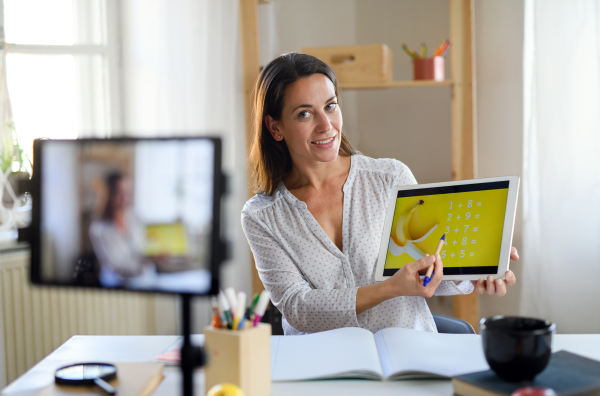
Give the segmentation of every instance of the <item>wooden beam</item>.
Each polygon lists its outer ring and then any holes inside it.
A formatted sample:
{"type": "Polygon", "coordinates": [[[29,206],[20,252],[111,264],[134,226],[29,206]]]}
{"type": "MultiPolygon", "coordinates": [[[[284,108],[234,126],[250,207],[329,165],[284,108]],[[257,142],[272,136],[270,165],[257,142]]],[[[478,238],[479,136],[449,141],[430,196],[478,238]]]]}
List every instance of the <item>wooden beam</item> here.
{"type": "MultiPolygon", "coordinates": [[[[246,151],[248,157],[253,137],[253,119],[252,115],[253,107],[252,96],[254,85],[260,72],[259,51],[258,20],[258,0],[239,0],[241,49],[242,53],[243,80],[244,92],[244,102],[246,133],[246,151]]],[[[253,257],[251,252],[252,289],[254,293],[263,290],[263,286],[256,269],[253,257]]],[[[250,178],[248,174],[248,197],[255,195],[251,188],[250,178]]]]}
{"type": "MultiPolygon", "coordinates": [[[[454,82],[452,93],[452,174],[453,180],[473,179],[477,177],[476,132],[476,94],[474,56],[474,43],[472,39],[474,34],[474,0],[450,0],[450,39],[452,43],[451,54],[451,60],[452,78],[454,82]]],[[[453,302],[453,315],[470,323],[474,328],[478,330],[479,313],[478,296],[475,292],[465,296],[455,296],[453,302]]]]}
{"type": "Polygon", "coordinates": [[[341,88],[345,90],[354,89],[381,89],[396,88],[425,87],[448,86],[452,86],[455,82],[452,80],[447,80],[439,82],[431,80],[407,80],[405,81],[394,81],[383,83],[340,83],[341,88]]]}

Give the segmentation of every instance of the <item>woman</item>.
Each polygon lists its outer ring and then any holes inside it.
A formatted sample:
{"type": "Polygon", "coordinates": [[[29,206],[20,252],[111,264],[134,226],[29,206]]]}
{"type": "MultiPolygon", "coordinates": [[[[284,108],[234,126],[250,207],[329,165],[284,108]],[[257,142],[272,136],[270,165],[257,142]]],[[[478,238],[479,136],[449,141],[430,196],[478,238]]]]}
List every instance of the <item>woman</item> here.
{"type": "MultiPolygon", "coordinates": [[[[258,79],[255,91],[255,133],[249,160],[257,195],[249,200],[242,211],[242,224],[255,259],[259,275],[274,304],[283,313],[283,327],[286,335],[315,332],[344,327],[362,327],[375,332],[386,327],[401,327],[436,332],[436,327],[424,297],[470,293],[473,289],[472,282],[442,282],[443,264],[439,256],[428,256],[406,265],[388,280],[378,283],[374,282],[374,272],[389,193],[392,187],[417,183],[411,172],[402,162],[391,159],[373,159],[360,155],[354,150],[342,131],[342,115],[338,103],[339,88],[334,73],[326,64],[309,55],[292,53],[280,56],[265,67],[258,79]],[[418,273],[432,264],[436,265],[432,281],[424,288],[418,273]]],[[[505,295],[507,286],[515,283],[514,273],[507,271],[505,280],[495,282],[492,277],[474,283],[477,293],[505,295]]]]}
{"type": "Polygon", "coordinates": [[[95,255],[100,263],[100,271],[99,280],[103,287],[114,287],[121,286],[126,280],[141,274],[144,266],[144,258],[142,254],[145,242],[144,228],[139,222],[131,209],[131,188],[129,182],[121,172],[112,172],[106,178],[106,184],[108,191],[108,196],[105,208],[100,219],[93,221],[89,230],[89,235],[95,255]]]}

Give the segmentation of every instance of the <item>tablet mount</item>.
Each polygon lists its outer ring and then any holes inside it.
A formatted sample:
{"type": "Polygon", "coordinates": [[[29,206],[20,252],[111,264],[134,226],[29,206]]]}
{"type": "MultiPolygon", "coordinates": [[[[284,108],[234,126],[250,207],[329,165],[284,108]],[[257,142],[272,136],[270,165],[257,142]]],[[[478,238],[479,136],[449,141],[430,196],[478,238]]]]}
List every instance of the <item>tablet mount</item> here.
{"type": "Polygon", "coordinates": [[[186,294],[181,294],[182,312],[182,321],[183,343],[181,350],[181,362],[180,360],[182,375],[182,391],[183,396],[194,396],[193,375],[195,369],[204,366],[207,362],[205,354],[202,347],[193,345],[191,341],[191,300],[194,295],[186,294]]]}

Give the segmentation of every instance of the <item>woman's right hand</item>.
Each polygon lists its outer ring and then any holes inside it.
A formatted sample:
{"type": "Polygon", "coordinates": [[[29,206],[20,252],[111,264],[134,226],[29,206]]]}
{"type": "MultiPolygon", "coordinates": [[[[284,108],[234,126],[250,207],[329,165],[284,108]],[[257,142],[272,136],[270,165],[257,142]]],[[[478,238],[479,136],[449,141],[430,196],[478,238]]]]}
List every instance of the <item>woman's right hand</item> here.
{"type": "Polygon", "coordinates": [[[356,298],[356,313],[357,315],[389,299],[401,296],[414,296],[431,297],[442,280],[443,274],[443,264],[440,256],[427,256],[423,258],[405,265],[392,276],[383,282],[376,283],[371,285],[363,286],[358,288],[356,298]],[[434,262],[434,272],[428,285],[424,287],[419,275],[419,271],[425,271],[434,262]]]}
{"type": "Polygon", "coordinates": [[[434,256],[427,255],[418,260],[405,265],[391,277],[386,281],[392,295],[396,296],[413,296],[432,297],[435,291],[441,282],[443,275],[443,263],[440,255],[434,256]],[[434,272],[429,283],[424,288],[422,279],[420,279],[420,272],[426,271],[431,264],[434,264],[434,272]]]}

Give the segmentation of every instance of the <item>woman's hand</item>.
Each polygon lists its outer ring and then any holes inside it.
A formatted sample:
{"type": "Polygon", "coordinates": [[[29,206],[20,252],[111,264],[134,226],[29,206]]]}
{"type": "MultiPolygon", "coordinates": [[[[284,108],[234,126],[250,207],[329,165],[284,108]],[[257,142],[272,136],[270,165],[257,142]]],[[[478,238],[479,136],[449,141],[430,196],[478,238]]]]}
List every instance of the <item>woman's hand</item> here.
{"type": "Polygon", "coordinates": [[[431,256],[427,256],[418,260],[405,265],[391,277],[384,281],[370,285],[359,287],[357,291],[356,300],[356,314],[358,315],[367,310],[387,300],[400,296],[416,296],[431,297],[442,280],[443,274],[443,264],[440,256],[431,256]],[[424,287],[419,272],[425,271],[434,262],[434,272],[428,285],[424,287]]]}
{"type": "Polygon", "coordinates": [[[391,277],[387,280],[389,289],[391,293],[394,297],[401,296],[415,296],[432,297],[439,284],[441,283],[443,275],[443,263],[439,255],[435,256],[426,255],[425,257],[405,265],[391,277]],[[426,271],[431,264],[434,264],[434,271],[430,281],[427,286],[423,287],[423,280],[420,279],[420,272],[426,271]]]}
{"type": "MultiPolygon", "coordinates": [[[[493,276],[489,275],[485,281],[481,278],[477,281],[472,281],[474,287],[477,294],[484,294],[486,291],[488,295],[497,295],[501,297],[505,295],[507,291],[506,286],[513,286],[516,282],[516,278],[514,274],[511,270],[507,270],[505,274],[505,280],[501,279],[494,280],[493,276]]],[[[519,261],[519,256],[516,248],[512,246],[510,256],[511,260],[519,261]]]]}

